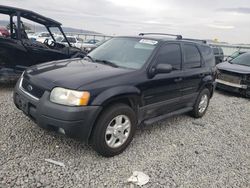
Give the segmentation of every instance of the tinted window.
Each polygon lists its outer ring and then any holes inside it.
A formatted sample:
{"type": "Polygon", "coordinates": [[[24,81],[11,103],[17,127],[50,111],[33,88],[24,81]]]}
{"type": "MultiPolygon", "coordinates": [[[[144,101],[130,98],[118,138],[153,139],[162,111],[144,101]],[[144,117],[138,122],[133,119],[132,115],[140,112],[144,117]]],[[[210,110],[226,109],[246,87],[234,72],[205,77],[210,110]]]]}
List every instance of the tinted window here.
{"type": "Polygon", "coordinates": [[[201,57],[199,52],[196,46],[188,44],[185,44],[184,46],[185,60],[183,66],[185,68],[194,68],[201,67],[201,57]]]}
{"type": "Polygon", "coordinates": [[[168,44],[161,48],[161,49],[158,56],[157,63],[160,64],[169,64],[173,66],[173,69],[178,70],[182,69],[181,68],[181,50],[180,45],[176,44],[168,44]]]}

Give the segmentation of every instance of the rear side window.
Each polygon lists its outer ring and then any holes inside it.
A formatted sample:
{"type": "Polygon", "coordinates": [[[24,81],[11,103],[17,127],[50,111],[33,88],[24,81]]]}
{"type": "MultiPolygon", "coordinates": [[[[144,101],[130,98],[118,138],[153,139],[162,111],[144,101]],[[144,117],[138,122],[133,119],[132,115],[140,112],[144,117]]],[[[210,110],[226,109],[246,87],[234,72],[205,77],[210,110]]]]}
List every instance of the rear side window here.
{"type": "Polygon", "coordinates": [[[184,61],[183,68],[189,69],[190,68],[196,68],[201,67],[201,57],[197,47],[194,45],[188,44],[184,44],[184,50],[183,48],[185,56],[184,61]]]}
{"type": "Polygon", "coordinates": [[[201,46],[199,47],[204,60],[207,61],[207,60],[211,60],[211,58],[215,58],[213,56],[213,52],[211,48],[208,46],[201,46]]]}
{"type": "Polygon", "coordinates": [[[173,69],[176,70],[180,70],[181,68],[181,60],[182,58],[180,45],[178,44],[168,44],[164,46],[160,49],[160,50],[157,61],[158,64],[168,64],[172,65],[173,69]]]}
{"type": "Polygon", "coordinates": [[[201,52],[204,62],[207,67],[207,65],[211,66],[214,66],[215,64],[215,57],[213,52],[213,48],[212,48],[208,46],[202,45],[200,46],[199,47],[199,48],[201,52]]]}

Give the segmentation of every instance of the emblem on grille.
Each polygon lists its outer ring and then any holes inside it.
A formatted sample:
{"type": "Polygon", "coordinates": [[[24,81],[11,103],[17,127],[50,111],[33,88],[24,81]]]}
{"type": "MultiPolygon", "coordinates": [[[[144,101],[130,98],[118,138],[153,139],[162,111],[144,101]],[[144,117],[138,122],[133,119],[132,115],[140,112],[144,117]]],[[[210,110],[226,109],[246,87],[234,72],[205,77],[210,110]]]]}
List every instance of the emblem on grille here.
{"type": "Polygon", "coordinates": [[[30,93],[33,89],[34,88],[30,85],[29,86],[28,84],[27,89],[30,93]]]}

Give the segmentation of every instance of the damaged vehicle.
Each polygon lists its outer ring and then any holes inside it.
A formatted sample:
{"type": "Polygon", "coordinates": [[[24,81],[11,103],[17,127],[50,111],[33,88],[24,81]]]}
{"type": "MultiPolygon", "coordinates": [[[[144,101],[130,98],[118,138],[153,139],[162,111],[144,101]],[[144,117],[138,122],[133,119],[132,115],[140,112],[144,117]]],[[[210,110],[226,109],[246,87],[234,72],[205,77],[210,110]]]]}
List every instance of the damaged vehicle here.
{"type": "Polygon", "coordinates": [[[72,46],[67,39],[61,27],[61,23],[31,11],[12,7],[4,6],[0,5],[0,14],[9,15],[9,27],[10,37],[4,37],[0,36],[0,82],[11,81],[15,81],[27,67],[41,63],[55,60],[59,60],[78,57],[84,57],[87,53],[79,49],[72,46]],[[34,22],[38,24],[42,25],[47,29],[50,36],[53,40],[52,41],[46,40],[42,43],[35,40],[29,39],[27,34],[25,30],[25,26],[22,20],[24,19],[34,22]],[[58,30],[65,39],[68,44],[67,46],[56,42],[56,41],[51,31],[54,29],[58,30]]]}
{"type": "Polygon", "coordinates": [[[217,88],[230,91],[239,93],[247,97],[250,97],[250,52],[246,52],[242,54],[229,61],[222,63],[221,63],[217,65],[218,71],[218,77],[216,80],[217,84],[217,88]]]}
{"type": "Polygon", "coordinates": [[[16,107],[21,110],[31,119],[43,128],[57,131],[71,137],[78,138],[91,144],[94,149],[103,156],[110,157],[122,153],[132,140],[137,126],[144,124],[151,124],[165,119],[171,116],[190,112],[194,118],[201,118],[206,112],[215,87],[215,59],[211,48],[206,44],[185,40],[180,35],[144,33],[139,36],[128,36],[112,38],[91,52],[82,59],[71,59],[45,63],[28,68],[20,78],[16,85],[13,97],[16,107]],[[174,39],[168,38],[174,35],[174,39]],[[150,35],[160,35],[155,37],[150,35]]]}

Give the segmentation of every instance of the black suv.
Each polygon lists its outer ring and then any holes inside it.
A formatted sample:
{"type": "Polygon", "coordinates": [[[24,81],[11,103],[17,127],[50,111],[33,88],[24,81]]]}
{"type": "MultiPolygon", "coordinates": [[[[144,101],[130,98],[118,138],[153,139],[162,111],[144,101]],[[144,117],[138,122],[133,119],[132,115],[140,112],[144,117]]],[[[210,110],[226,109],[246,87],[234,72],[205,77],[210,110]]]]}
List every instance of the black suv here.
{"type": "Polygon", "coordinates": [[[76,138],[80,138],[92,145],[94,149],[102,155],[108,157],[121,153],[131,142],[137,125],[146,124],[151,124],[171,116],[189,112],[196,118],[202,117],[205,113],[215,88],[215,60],[212,49],[207,45],[183,39],[179,34],[177,38],[155,37],[143,34],[137,37],[117,37],[111,39],[91,52],[83,59],[71,59],[45,63],[28,68],[23,74],[16,85],[14,93],[14,104],[41,127],[54,130],[76,138]]]}

